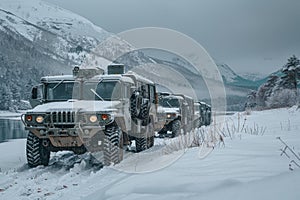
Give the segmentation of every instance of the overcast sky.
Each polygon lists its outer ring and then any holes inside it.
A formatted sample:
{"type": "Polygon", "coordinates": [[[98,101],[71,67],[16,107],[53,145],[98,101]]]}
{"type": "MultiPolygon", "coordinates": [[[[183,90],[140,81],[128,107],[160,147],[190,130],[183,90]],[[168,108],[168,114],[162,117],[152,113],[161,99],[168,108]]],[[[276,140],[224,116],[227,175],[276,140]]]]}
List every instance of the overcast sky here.
{"type": "Polygon", "coordinates": [[[173,29],[181,32],[193,38],[197,41],[208,51],[211,56],[220,61],[227,63],[237,72],[260,72],[266,74],[277,70],[285,63],[287,58],[293,54],[300,57],[300,0],[45,0],[81,15],[108,31],[116,33],[134,28],[150,26],[164,27],[173,29]]]}

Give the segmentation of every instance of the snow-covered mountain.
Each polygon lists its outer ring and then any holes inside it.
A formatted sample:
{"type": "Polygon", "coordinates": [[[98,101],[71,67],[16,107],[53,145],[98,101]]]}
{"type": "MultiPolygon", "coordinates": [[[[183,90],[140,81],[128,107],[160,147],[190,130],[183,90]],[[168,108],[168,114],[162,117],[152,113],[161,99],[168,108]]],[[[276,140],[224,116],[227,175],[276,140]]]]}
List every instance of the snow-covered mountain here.
{"type": "MultiPolygon", "coordinates": [[[[223,81],[228,85],[242,87],[253,89],[257,88],[258,86],[256,82],[258,80],[252,80],[239,75],[232,70],[227,64],[218,62],[219,63],[216,63],[219,70],[223,78],[223,81]]],[[[259,80],[260,80],[260,78],[256,78],[259,80]]]]}
{"type": "Polygon", "coordinates": [[[66,10],[39,0],[25,0],[27,1],[17,0],[12,1],[8,0],[0,0],[0,19],[1,23],[0,30],[5,33],[9,34],[14,33],[23,39],[29,41],[40,48],[44,49],[45,53],[50,54],[52,58],[73,63],[80,63],[87,52],[96,46],[101,41],[110,35],[108,32],[94,25],[86,19],[78,15],[66,10]]]}
{"type": "MultiPolygon", "coordinates": [[[[113,35],[80,16],[69,11],[39,0],[0,0],[0,86],[0,110],[15,110],[20,108],[22,99],[28,99],[29,95],[30,87],[38,83],[41,76],[65,73],[70,74],[73,66],[76,65],[104,67],[107,62],[103,62],[100,57],[113,58],[123,52],[128,51],[131,47],[129,44],[116,38],[103,42],[104,39],[113,35]],[[115,48],[106,48],[114,45],[115,48]]],[[[140,61],[143,55],[128,55],[128,63],[140,61]]]]}
{"type": "Polygon", "coordinates": [[[38,82],[41,76],[55,74],[66,73],[70,73],[73,65],[79,65],[96,45],[111,34],[104,30],[94,25],[86,19],[78,15],[58,7],[39,0],[0,0],[0,86],[0,110],[14,110],[20,108],[22,99],[28,99],[30,88],[38,82]]]}
{"type": "Polygon", "coordinates": [[[258,73],[244,72],[246,73],[242,73],[241,76],[246,79],[253,81],[258,81],[265,78],[267,75],[258,73]]]}
{"type": "MultiPolygon", "coordinates": [[[[15,90],[19,99],[24,99],[28,98],[30,87],[38,82],[40,76],[62,73],[70,73],[73,66],[78,65],[92,67],[100,67],[104,68],[109,63],[106,59],[124,63],[128,69],[148,63],[166,64],[182,74],[191,83],[194,88],[198,89],[198,98],[209,98],[209,92],[205,90],[206,86],[204,81],[187,61],[173,56],[167,56],[161,52],[155,55],[142,51],[132,51],[134,49],[131,45],[110,33],[95,25],[88,20],[78,15],[54,5],[38,0],[0,0],[0,41],[1,45],[0,52],[2,59],[0,59],[0,67],[4,69],[0,71],[0,76],[3,78],[0,84],[4,85],[1,90],[1,94],[10,94],[13,87],[16,86],[15,90]],[[123,55],[123,52],[132,52],[123,55]]],[[[233,72],[227,64],[217,64],[224,81],[228,94],[234,94],[240,96],[245,96],[249,88],[253,88],[257,87],[255,82],[245,79],[233,72]]],[[[167,79],[169,74],[163,74],[152,71],[156,75],[151,78],[156,80],[167,79]]],[[[3,102],[1,109],[6,109],[10,107],[7,103],[3,102]]],[[[177,86],[181,86],[184,84],[171,80],[177,86]]],[[[10,102],[11,106],[16,103],[10,102]]],[[[0,99],[5,99],[4,96],[0,99]]]]}
{"type": "MultiPolygon", "coordinates": [[[[0,17],[1,23],[0,30],[9,33],[13,32],[28,40],[37,46],[39,46],[50,52],[46,52],[49,54],[52,53],[53,58],[67,60],[74,63],[81,63],[90,51],[94,49],[98,44],[106,38],[112,35],[106,31],[90,22],[86,19],[78,15],[54,5],[38,0],[28,0],[24,1],[20,0],[0,0],[0,17]]],[[[232,71],[228,65],[224,64],[217,64],[225,82],[232,83],[244,79],[232,71]]],[[[181,60],[176,58],[172,58],[172,62],[177,65],[186,66],[188,65],[181,60]]],[[[140,55],[134,55],[136,63],[145,62],[145,61],[144,56],[139,54],[140,55]]],[[[147,58],[146,62],[150,62],[147,58]]]]}
{"type": "MultiPolygon", "coordinates": [[[[50,51],[55,59],[64,59],[74,63],[81,63],[90,51],[94,49],[98,44],[106,38],[112,35],[101,28],[96,26],[86,19],[78,15],[54,5],[38,0],[26,0],[28,1],[16,0],[12,1],[8,0],[0,0],[0,15],[1,23],[0,30],[5,31],[13,32],[23,37],[38,46],[50,51]]],[[[227,64],[217,64],[225,83],[234,83],[247,80],[236,74],[227,64]]],[[[150,62],[150,60],[145,59],[144,55],[136,52],[133,56],[136,65],[143,62],[150,62]]],[[[177,58],[172,58],[172,63],[182,66],[190,68],[187,63],[177,58]]],[[[118,46],[118,50],[122,48],[122,46],[118,46]]],[[[105,47],[112,44],[102,45],[105,47]]],[[[89,65],[94,63],[88,62],[89,65]]],[[[115,44],[120,42],[118,40],[115,44]]],[[[106,51],[102,49],[101,51],[106,51]]]]}

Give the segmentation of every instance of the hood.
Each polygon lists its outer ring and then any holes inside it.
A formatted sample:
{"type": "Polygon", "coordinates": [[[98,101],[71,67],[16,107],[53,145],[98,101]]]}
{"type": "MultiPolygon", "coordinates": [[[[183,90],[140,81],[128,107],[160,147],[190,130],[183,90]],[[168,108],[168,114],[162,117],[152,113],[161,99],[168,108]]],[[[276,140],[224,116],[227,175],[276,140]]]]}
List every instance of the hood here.
{"type": "Polygon", "coordinates": [[[68,100],[70,101],[62,102],[55,102],[47,103],[40,105],[37,106],[33,109],[28,111],[31,112],[45,112],[64,111],[87,112],[108,111],[116,111],[119,106],[121,105],[121,101],[96,101],[76,100],[68,100]]]}
{"type": "Polygon", "coordinates": [[[179,108],[168,108],[160,106],[158,108],[158,113],[179,113],[179,108]]]}

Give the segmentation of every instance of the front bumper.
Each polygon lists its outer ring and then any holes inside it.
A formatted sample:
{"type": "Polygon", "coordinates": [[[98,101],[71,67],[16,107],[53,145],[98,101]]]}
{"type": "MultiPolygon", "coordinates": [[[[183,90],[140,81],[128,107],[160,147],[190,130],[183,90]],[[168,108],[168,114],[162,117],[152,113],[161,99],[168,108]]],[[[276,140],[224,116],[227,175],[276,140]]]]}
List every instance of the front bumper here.
{"type": "Polygon", "coordinates": [[[100,140],[102,140],[104,135],[103,131],[105,130],[105,127],[97,126],[79,126],[72,128],[65,129],[59,128],[48,128],[41,126],[39,127],[25,127],[25,129],[31,132],[41,139],[49,139],[51,143],[54,147],[79,147],[83,145],[88,146],[92,143],[95,138],[97,138],[97,144],[101,144],[100,140]]]}

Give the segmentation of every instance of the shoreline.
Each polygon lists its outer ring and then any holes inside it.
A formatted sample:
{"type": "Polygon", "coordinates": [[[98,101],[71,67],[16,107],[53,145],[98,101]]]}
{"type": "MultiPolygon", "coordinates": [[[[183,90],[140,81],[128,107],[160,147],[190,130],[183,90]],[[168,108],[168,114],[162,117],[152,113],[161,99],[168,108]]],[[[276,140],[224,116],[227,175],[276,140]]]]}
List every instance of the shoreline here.
{"type": "Polygon", "coordinates": [[[17,120],[21,120],[20,118],[22,114],[26,112],[25,110],[20,111],[16,112],[13,112],[5,110],[0,110],[0,119],[8,119],[17,120]]]}

